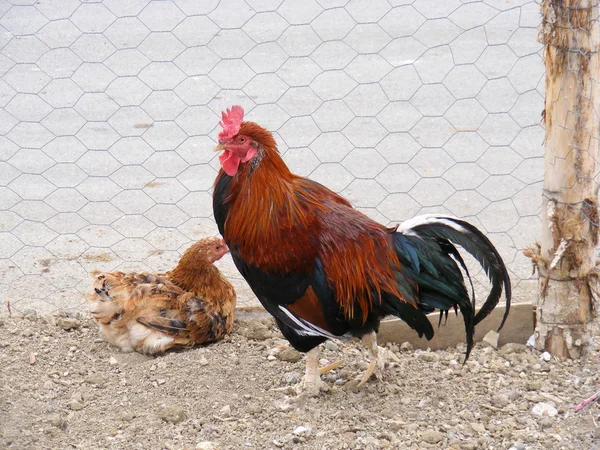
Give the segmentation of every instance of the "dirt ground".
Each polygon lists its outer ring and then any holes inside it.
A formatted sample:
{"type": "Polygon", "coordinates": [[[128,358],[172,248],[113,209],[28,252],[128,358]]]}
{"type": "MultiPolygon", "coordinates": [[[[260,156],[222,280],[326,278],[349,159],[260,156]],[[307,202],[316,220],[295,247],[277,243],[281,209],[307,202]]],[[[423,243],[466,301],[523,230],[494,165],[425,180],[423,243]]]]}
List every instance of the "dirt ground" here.
{"type": "Polygon", "coordinates": [[[571,408],[600,387],[597,361],[545,361],[540,354],[520,345],[510,344],[498,350],[478,344],[466,366],[462,366],[463,348],[432,352],[389,346],[400,361],[389,364],[383,381],[372,380],[356,392],[354,379],[366,367],[365,354],[356,342],[327,343],[321,357],[331,362],[343,357],[345,366],[323,377],[331,389],[317,398],[297,396],[285,387],[300,381],[305,360],[293,350],[278,351],[285,342],[269,321],[237,321],[234,333],[224,341],[205,347],[170,353],[157,358],[134,354],[123,354],[103,342],[94,323],[85,318],[30,315],[24,318],[0,318],[0,448],[17,449],[278,449],[430,449],[592,449],[600,440],[600,407],[596,402],[577,414],[571,408]]]}

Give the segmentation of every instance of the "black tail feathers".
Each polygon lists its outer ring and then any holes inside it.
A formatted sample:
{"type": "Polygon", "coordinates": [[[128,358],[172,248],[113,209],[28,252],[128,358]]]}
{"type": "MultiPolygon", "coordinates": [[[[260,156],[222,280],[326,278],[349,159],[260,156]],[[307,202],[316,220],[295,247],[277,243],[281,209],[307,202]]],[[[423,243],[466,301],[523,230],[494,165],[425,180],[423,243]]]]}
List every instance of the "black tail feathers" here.
{"type": "Polygon", "coordinates": [[[491,313],[498,303],[504,290],[506,301],[506,310],[498,331],[502,328],[508,315],[511,301],[511,284],[507,269],[499,253],[487,237],[473,225],[463,220],[448,216],[438,215],[426,215],[416,217],[403,223],[394,234],[397,254],[404,265],[401,269],[405,277],[415,276],[419,287],[420,309],[427,313],[439,308],[441,314],[446,314],[449,309],[459,307],[464,318],[467,341],[467,359],[473,346],[474,327],[491,313]],[[490,293],[479,311],[475,314],[475,298],[473,284],[465,263],[455,245],[459,245],[476,259],[484,270],[491,283],[490,293]],[[459,265],[463,270],[470,284],[471,296],[467,291],[459,265]]]}

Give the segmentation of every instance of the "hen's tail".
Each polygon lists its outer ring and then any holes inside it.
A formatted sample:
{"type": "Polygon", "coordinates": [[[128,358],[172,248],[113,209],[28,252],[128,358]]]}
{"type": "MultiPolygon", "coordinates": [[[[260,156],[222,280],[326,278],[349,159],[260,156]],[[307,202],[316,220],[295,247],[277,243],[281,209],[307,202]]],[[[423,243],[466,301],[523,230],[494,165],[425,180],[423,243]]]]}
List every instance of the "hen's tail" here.
{"type": "Polygon", "coordinates": [[[459,308],[464,318],[467,338],[467,358],[473,345],[474,327],[486,317],[498,303],[504,289],[506,300],[506,310],[499,329],[503,326],[509,312],[511,297],[511,287],[509,275],[500,255],[490,241],[474,226],[465,221],[450,216],[434,215],[422,215],[401,224],[394,236],[397,254],[402,264],[401,273],[403,280],[399,284],[408,284],[411,279],[416,280],[419,309],[426,313],[437,309],[441,310],[440,318],[450,310],[459,308]],[[460,246],[475,258],[485,271],[492,285],[489,295],[475,316],[475,297],[472,281],[465,263],[455,245],[460,246]],[[469,281],[470,297],[464,282],[461,266],[469,281]]]}

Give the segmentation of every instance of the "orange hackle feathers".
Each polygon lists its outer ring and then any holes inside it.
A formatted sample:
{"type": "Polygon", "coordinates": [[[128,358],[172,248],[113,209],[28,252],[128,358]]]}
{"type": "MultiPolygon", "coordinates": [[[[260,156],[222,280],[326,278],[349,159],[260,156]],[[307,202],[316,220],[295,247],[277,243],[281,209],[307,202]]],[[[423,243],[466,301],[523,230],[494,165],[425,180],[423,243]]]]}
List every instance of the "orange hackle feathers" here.
{"type": "Polygon", "coordinates": [[[235,290],[231,284],[212,263],[228,251],[221,239],[209,238],[197,242],[187,249],[176,267],[170,272],[154,274],[146,273],[103,272],[95,271],[89,273],[93,280],[92,287],[86,295],[92,313],[107,341],[125,351],[136,351],[149,354],[161,353],[173,347],[191,346],[220,339],[232,330],[236,299],[235,290]]]}
{"type": "MultiPolygon", "coordinates": [[[[382,292],[388,292],[403,300],[403,297],[397,289],[395,271],[400,270],[400,263],[389,241],[389,231],[382,226],[376,229],[366,226],[355,236],[343,238],[338,234],[333,235],[335,239],[334,243],[323,252],[323,265],[336,292],[338,301],[349,319],[355,317],[355,306],[359,307],[363,322],[365,321],[374,301],[379,303],[382,292]]],[[[356,220],[356,217],[348,217],[349,220],[356,220]]]]}

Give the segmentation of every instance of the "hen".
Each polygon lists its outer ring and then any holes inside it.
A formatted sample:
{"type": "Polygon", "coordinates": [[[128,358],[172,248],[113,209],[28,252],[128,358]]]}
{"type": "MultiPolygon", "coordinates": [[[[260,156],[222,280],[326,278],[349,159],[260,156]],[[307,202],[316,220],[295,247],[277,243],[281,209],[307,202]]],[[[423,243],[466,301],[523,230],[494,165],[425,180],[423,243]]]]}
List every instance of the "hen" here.
{"type": "Polygon", "coordinates": [[[363,383],[375,372],[379,377],[383,364],[383,354],[377,346],[376,336],[381,318],[390,315],[400,317],[421,336],[431,339],[435,331],[425,314],[438,309],[447,315],[448,310],[460,308],[465,323],[468,357],[473,345],[474,327],[494,309],[504,289],[507,307],[502,325],[510,308],[511,287],[506,267],[494,246],[476,227],[460,219],[433,215],[416,217],[394,228],[387,228],[354,209],[348,201],[317,182],[292,174],[281,157],[271,133],[255,123],[243,121],[244,111],[239,105],[222,114],[219,143],[215,150],[224,152],[219,157],[222,168],[216,178],[213,199],[214,216],[220,231],[230,249],[234,263],[267,311],[274,317],[285,338],[299,351],[308,352],[306,372],[301,385],[312,394],[318,393],[321,385],[318,367],[319,344],[328,339],[349,335],[362,338],[370,354],[370,363],[359,384],[363,383]],[[480,311],[476,315],[474,293],[470,299],[463,273],[470,279],[466,266],[454,244],[461,246],[477,259],[489,277],[492,288],[480,311]]]}
{"type": "Polygon", "coordinates": [[[91,304],[91,312],[107,341],[125,352],[136,351],[147,354],[162,353],[173,347],[191,346],[217,340],[232,331],[236,296],[234,288],[213,263],[227,253],[228,249],[222,239],[208,238],[195,243],[185,251],[177,266],[172,271],[157,274],[141,273],[106,272],[93,271],[89,275],[94,279],[92,287],[87,294],[87,299],[91,304]]]}

